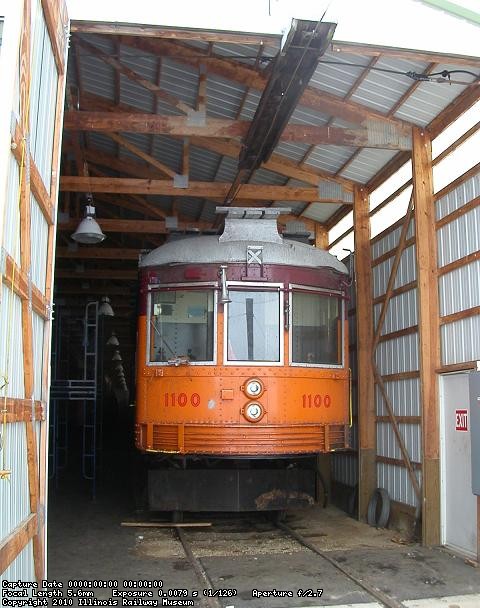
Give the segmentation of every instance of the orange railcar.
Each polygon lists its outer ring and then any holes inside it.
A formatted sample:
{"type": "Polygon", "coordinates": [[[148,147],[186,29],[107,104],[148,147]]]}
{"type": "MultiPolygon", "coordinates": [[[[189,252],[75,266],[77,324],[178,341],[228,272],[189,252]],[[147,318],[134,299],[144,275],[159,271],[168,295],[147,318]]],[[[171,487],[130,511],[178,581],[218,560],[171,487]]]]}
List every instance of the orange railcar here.
{"type": "Polygon", "coordinates": [[[141,263],[141,304],[138,331],[136,446],[149,457],[149,507],[160,510],[223,510],[280,509],[313,502],[316,487],[311,457],[349,446],[349,387],[348,346],[345,299],[348,275],[345,266],[328,253],[278,234],[276,216],[280,210],[245,210],[236,208],[229,211],[222,236],[202,236],[173,240],[146,256],[141,263]]]}

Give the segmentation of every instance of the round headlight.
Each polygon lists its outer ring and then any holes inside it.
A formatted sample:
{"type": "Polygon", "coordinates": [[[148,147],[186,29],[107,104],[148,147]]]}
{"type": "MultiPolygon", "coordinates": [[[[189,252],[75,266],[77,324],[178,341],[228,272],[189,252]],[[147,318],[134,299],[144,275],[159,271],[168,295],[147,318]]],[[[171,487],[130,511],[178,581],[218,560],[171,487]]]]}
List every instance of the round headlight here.
{"type": "Polygon", "coordinates": [[[247,420],[251,422],[258,422],[265,415],[265,411],[262,405],[256,402],[252,402],[245,406],[242,413],[247,420]]]}
{"type": "Polygon", "coordinates": [[[248,380],[245,384],[245,392],[249,397],[254,398],[260,397],[264,390],[262,382],[258,378],[253,378],[248,380]]]}

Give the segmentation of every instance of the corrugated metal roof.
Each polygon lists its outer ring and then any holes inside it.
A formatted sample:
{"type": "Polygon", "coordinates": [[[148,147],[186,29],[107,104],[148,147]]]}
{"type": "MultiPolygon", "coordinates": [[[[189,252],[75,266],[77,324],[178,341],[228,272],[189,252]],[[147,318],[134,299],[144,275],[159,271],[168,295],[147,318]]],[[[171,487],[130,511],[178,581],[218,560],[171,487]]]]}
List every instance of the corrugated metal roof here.
{"type": "MultiPolygon", "coordinates": [[[[334,174],[345,166],[340,175],[355,182],[366,183],[398,153],[393,150],[363,148],[357,155],[355,146],[311,145],[292,142],[280,142],[274,152],[290,161],[334,174]]],[[[381,55],[351,96],[350,102],[387,116],[415,82],[405,72],[423,73],[428,65],[425,61],[417,60],[412,53],[412,59],[381,55]]],[[[160,73],[160,88],[193,108],[197,105],[199,70],[180,58],[163,57],[129,46],[121,45],[119,58],[125,65],[150,82],[156,83],[160,73]]],[[[207,71],[207,117],[237,120],[251,120],[255,114],[262,92],[255,90],[215,72],[215,63],[210,71],[207,57],[205,63],[207,71]]],[[[373,58],[369,53],[362,54],[358,45],[355,53],[326,51],[308,85],[342,99],[348,95],[373,58]]],[[[465,90],[466,84],[446,84],[422,82],[395,112],[394,117],[422,126],[430,122],[458,95],[465,90]]],[[[269,65],[268,61],[255,61],[260,50],[263,57],[274,57],[278,51],[275,47],[217,42],[213,45],[203,41],[189,41],[181,46],[241,64],[243,68],[256,65],[259,71],[269,65]]],[[[190,150],[190,180],[232,182],[237,174],[237,159],[192,146],[190,150]]],[[[84,90],[115,102],[115,83],[114,70],[85,49],[78,50],[82,86],[84,90]]],[[[124,135],[137,146],[177,172],[182,169],[182,139],[163,135],[124,135]]],[[[120,76],[120,101],[143,112],[155,112],[166,115],[184,115],[180,111],[125,75],[120,76]]],[[[290,124],[352,128],[357,127],[343,119],[300,105],[292,113],[290,124]]],[[[263,184],[294,185],[295,181],[272,171],[261,169],[255,172],[250,183],[263,184]]],[[[81,37],[109,55],[115,55],[118,49],[111,36],[81,35],[81,37]]],[[[323,205],[309,206],[306,217],[324,222],[338,210],[338,205],[323,205]]],[[[116,156],[118,145],[100,133],[91,133],[87,140],[100,149],[116,156]]],[[[187,204],[179,201],[178,208],[193,218],[198,216],[198,203],[193,199],[187,204]]],[[[461,73],[452,76],[452,80],[468,83],[474,79],[468,74],[461,73]]],[[[69,84],[77,82],[71,54],[69,65],[69,84]]],[[[288,203],[298,213],[307,207],[305,202],[288,203]]],[[[435,71],[463,69],[453,65],[438,65],[435,71]]],[[[207,201],[203,206],[202,216],[212,213],[213,206],[207,201]]],[[[134,154],[121,149],[121,158],[135,158],[134,154]]],[[[283,201],[275,201],[276,205],[283,206],[283,201]]]]}
{"type": "Polygon", "coordinates": [[[302,216],[323,223],[327,221],[332,215],[338,211],[340,207],[338,204],[326,203],[313,203],[308,206],[306,211],[302,214],[302,216]]]}

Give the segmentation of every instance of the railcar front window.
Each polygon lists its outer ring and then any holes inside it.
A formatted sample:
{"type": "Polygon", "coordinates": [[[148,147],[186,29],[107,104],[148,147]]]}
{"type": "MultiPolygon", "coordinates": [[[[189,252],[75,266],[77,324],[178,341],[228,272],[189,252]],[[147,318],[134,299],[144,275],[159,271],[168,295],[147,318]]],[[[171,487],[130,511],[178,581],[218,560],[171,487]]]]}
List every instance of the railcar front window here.
{"type": "Polygon", "coordinates": [[[292,362],[316,365],[342,365],[342,343],[341,300],[333,296],[327,296],[314,293],[292,292],[292,362]]]}
{"type": "Polygon", "coordinates": [[[212,362],[214,354],[214,298],[213,291],[189,290],[153,291],[151,297],[150,334],[150,362],[168,362],[182,357],[191,362],[212,362]]]}
{"type": "Polygon", "coordinates": [[[280,362],[280,293],[271,291],[235,291],[230,288],[229,295],[231,301],[228,305],[227,350],[227,357],[229,361],[280,362]]]}

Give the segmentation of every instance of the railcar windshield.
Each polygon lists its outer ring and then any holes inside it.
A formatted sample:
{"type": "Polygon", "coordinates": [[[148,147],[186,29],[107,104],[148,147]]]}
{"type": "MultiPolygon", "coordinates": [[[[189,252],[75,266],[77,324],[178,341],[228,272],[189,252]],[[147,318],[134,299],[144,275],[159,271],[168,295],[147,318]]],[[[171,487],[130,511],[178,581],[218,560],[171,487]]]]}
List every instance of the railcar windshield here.
{"type": "Polygon", "coordinates": [[[150,329],[150,362],[168,362],[180,357],[192,362],[212,362],[214,357],[214,294],[212,290],[179,290],[155,291],[151,294],[150,329]]]}
{"type": "Polygon", "coordinates": [[[237,291],[230,288],[229,295],[231,301],[228,305],[227,334],[227,360],[242,362],[280,362],[281,358],[280,329],[280,293],[276,291],[262,291],[258,290],[246,291],[237,291]]]}
{"type": "Polygon", "coordinates": [[[292,363],[319,365],[330,365],[337,366],[342,365],[343,340],[342,301],[333,294],[329,295],[296,291],[292,292],[292,363]]]}

